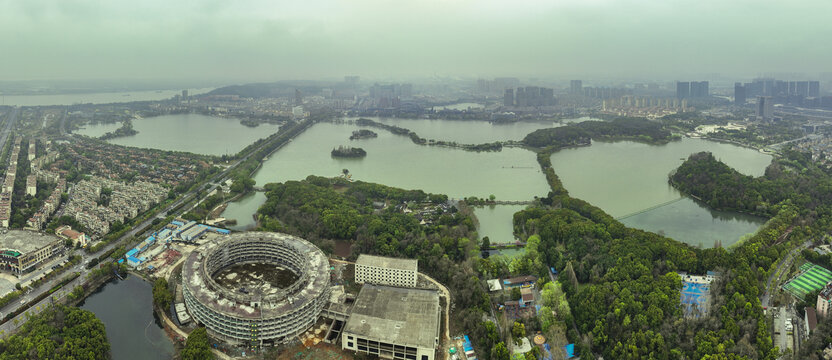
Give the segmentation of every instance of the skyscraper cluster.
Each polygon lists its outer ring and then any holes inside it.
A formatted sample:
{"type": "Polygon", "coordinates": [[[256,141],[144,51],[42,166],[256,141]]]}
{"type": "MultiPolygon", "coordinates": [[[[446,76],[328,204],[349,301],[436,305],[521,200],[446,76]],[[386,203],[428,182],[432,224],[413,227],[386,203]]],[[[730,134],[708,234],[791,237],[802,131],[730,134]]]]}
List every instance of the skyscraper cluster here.
{"type": "Polygon", "coordinates": [[[820,81],[792,81],[778,80],[771,78],[758,78],[749,83],[735,83],[734,90],[734,94],[735,104],[740,105],[745,104],[748,97],[770,97],[774,103],[789,104],[808,106],[819,106],[820,90],[820,81]]]}
{"type": "Polygon", "coordinates": [[[401,99],[408,99],[412,98],[412,84],[407,83],[403,84],[394,84],[384,85],[374,84],[369,90],[370,99],[372,97],[377,107],[397,107],[400,103],[401,99]]]}
{"type": "Polygon", "coordinates": [[[698,81],[682,82],[677,82],[676,95],[677,99],[704,98],[710,96],[709,89],[709,81],[698,81]]]}
{"type": "Polygon", "coordinates": [[[553,106],[556,104],[556,100],[554,96],[554,90],[550,88],[531,86],[524,87],[518,87],[516,92],[512,89],[506,89],[504,95],[504,106],[528,107],[553,106]]]}

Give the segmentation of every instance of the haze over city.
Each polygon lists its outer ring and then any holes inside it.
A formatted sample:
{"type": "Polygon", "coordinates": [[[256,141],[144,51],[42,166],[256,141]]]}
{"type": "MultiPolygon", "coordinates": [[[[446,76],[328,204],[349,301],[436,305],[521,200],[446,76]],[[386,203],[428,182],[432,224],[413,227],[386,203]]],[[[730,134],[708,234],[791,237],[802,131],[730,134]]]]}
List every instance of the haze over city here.
{"type": "Polygon", "coordinates": [[[832,36],[832,27],[827,25],[832,3],[823,0],[788,2],[739,0],[735,1],[573,0],[547,1],[457,0],[383,1],[379,0],[247,1],[41,1],[2,0],[0,6],[1,53],[0,80],[213,80],[234,82],[340,78],[344,74],[360,74],[367,79],[499,76],[641,78],[663,80],[696,75],[749,77],[773,73],[815,74],[826,71],[832,50],[824,41],[832,36]]]}
{"type": "Polygon", "coordinates": [[[277,0],[53,0],[0,0],[0,359],[149,360],[297,360],[302,359],[487,360],[647,359],[832,360],[832,90],[831,1],[707,0],[277,0]]]}

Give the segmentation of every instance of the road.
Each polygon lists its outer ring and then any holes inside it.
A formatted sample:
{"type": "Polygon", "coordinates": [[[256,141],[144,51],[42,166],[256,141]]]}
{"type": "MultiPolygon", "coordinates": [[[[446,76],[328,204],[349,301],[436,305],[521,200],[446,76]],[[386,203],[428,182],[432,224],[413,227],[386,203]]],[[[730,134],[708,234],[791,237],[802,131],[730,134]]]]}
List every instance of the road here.
{"type": "Polygon", "coordinates": [[[761,303],[764,308],[770,307],[771,295],[780,284],[784,275],[791,266],[794,259],[802,250],[807,248],[813,243],[810,241],[806,241],[796,248],[791,250],[787,256],[782,259],[778,265],[775,271],[771,274],[767,280],[765,289],[766,289],[761,298],[761,303]],[[773,283],[774,287],[771,287],[773,283]]]}
{"type": "MultiPolygon", "coordinates": [[[[44,310],[50,304],[63,298],[73,290],[76,286],[81,285],[89,271],[80,264],[71,269],[70,271],[80,273],[80,276],[65,285],[62,289],[43,299],[16,317],[0,325],[0,339],[12,333],[25,323],[28,317],[36,314],[44,310]]],[[[20,300],[28,301],[37,296],[29,293],[20,300]]],[[[14,303],[19,306],[19,300],[14,303]]],[[[0,316],[5,316],[5,310],[0,316]]]]}
{"type": "MultiPolygon", "coordinates": [[[[157,211],[155,215],[137,225],[118,239],[105,246],[94,253],[81,253],[82,259],[81,264],[85,264],[88,260],[95,258],[120,245],[125,241],[139,234],[140,230],[150,225],[155,218],[164,219],[171,210],[189,202],[204,197],[223,183],[235,168],[268,145],[270,142],[265,142],[242,157],[233,162],[223,170],[208,179],[201,185],[181,195],[178,199],[162,209],[157,211]],[[202,188],[206,188],[202,192],[198,190],[202,188]]],[[[30,299],[48,291],[67,275],[63,274],[33,289],[28,297],[30,299]]],[[[16,119],[18,109],[15,109],[9,117],[5,127],[0,136],[8,137],[11,125],[16,119]]],[[[15,310],[20,304],[18,300],[0,308],[0,313],[5,314],[15,310]]],[[[9,331],[2,333],[3,329],[8,330],[13,326],[13,319],[0,326],[0,339],[9,331]]],[[[76,285],[80,283],[82,277],[63,287],[70,291],[76,285]]],[[[61,120],[63,128],[65,117],[61,120]]],[[[304,131],[300,131],[296,136],[304,131]]],[[[20,320],[20,315],[16,319],[20,320]]]]}

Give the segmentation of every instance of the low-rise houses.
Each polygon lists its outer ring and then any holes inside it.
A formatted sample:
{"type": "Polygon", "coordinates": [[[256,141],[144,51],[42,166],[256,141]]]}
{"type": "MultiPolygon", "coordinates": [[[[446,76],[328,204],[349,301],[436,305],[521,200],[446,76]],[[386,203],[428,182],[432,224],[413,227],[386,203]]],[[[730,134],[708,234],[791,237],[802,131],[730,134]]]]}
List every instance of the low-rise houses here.
{"type": "Polygon", "coordinates": [[[106,234],[109,230],[111,224],[117,221],[123,222],[147,210],[154,204],[158,203],[167,196],[168,190],[159,185],[140,181],[128,184],[95,176],[88,180],[83,180],[76,184],[71,193],[70,200],[66,206],[64,214],[73,217],[88,229],[100,235],[106,234]],[[104,192],[108,193],[105,197],[101,197],[104,192]]]}
{"type": "Polygon", "coordinates": [[[65,225],[57,228],[55,232],[60,238],[67,240],[71,240],[75,244],[82,247],[86,247],[89,243],[90,239],[85,233],[74,230],[69,225],[65,225]]]}

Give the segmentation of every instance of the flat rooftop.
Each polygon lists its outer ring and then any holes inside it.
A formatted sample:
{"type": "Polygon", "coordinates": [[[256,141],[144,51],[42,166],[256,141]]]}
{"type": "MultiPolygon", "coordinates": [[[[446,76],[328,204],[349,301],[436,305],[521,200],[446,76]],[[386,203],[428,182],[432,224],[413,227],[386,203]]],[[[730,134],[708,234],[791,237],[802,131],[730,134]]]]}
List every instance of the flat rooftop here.
{"type": "Polygon", "coordinates": [[[435,342],[439,334],[439,297],[438,292],[431,290],[380,286],[365,284],[360,291],[344,330],[345,332],[377,341],[401,345],[425,348],[435,348],[435,342]]]}
{"type": "Polygon", "coordinates": [[[23,230],[4,230],[0,232],[0,250],[11,250],[19,252],[23,254],[34,252],[42,248],[59,239],[56,235],[42,234],[38,232],[23,230]]]}
{"type": "Polygon", "coordinates": [[[402,270],[407,270],[416,272],[418,269],[418,261],[414,259],[395,258],[361,254],[356,261],[356,265],[361,265],[395,269],[402,270]]]}

